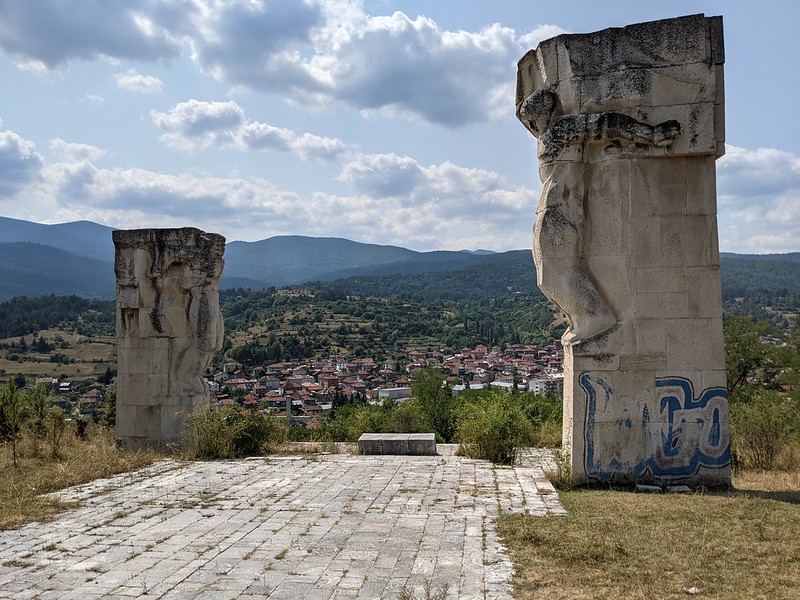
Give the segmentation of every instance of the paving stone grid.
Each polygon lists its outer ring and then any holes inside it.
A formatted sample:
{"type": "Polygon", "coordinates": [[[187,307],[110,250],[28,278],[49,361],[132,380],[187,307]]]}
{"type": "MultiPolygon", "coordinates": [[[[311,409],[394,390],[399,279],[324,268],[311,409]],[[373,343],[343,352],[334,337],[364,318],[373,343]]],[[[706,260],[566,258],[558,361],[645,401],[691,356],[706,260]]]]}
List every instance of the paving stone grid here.
{"type": "Polygon", "coordinates": [[[440,447],[440,456],[363,456],[341,454],[271,457],[217,462],[161,462],[141,470],[65,490],[58,495],[81,505],[46,524],[34,523],[17,530],[0,532],[0,598],[39,599],[149,598],[178,599],[268,598],[272,599],[399,598],[405,589],[424,599],[426,581],[433,593],[447,587],[447,598],[510,598],[512,567],[494,529],[493,520],[502,510],[536,515],[565,514],[557,494],[542,472],[546,454],[530,454],[515,467],[493,467],[490,463],[454,456],[452,447],[440,447]]]}

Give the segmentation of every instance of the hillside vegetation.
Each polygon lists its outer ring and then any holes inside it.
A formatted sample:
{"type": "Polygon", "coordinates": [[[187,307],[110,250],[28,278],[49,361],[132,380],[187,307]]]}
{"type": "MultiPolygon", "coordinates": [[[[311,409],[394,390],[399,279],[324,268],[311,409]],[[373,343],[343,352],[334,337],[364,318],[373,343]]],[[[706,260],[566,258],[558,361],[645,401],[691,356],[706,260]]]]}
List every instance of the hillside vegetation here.
{"type": "Polygon", "coordinates": [[[387,357],[406,347],[437,350],[444,348],[457,349],[478,343],[493,345],[524,342],[547,343],[559,334],[552,310],[543,297],[521,294],[482,300],[451,300],[393,296],[346,296],[339,288],[268,291],[233,290],[222,293],[222,304],[228,336],[228,356],[246,364],[275,362],[282,359],[305,358],[336,353],[349,353],[358,356],[387,357]]]}
{"type": "MultiPolygon", "coordinates": [[[[226,326],[226,350],[230,357],[245,363],[305,358],[341,352],[378,358],[392,356],[401,348],[457,349],[482,343],[489,345],[548,342],[563,332],[563,322],[537,289],[531,257],[527,250],[485,255],[456,254],[480,261],[467,267],[437,272],[386,274],[307,283],[283,289],[255,290],[243,287],[222,291],[221,306],[226,326]]],[[[792,331],[800,309],[800,254],[771,257],[722,256],[723,300],[726,315],[749,317],[767,321],[779,331],[792,331]]],[[[7,344],[18,343],[18,338],[53,329],[84,335],[114,336],[114,307],[111,301],[52,295],[31,298],[19,297],[0,303],[0,340],[7,344]]],[[[13,372],[13,364],[2,366],[13,372]]]]}

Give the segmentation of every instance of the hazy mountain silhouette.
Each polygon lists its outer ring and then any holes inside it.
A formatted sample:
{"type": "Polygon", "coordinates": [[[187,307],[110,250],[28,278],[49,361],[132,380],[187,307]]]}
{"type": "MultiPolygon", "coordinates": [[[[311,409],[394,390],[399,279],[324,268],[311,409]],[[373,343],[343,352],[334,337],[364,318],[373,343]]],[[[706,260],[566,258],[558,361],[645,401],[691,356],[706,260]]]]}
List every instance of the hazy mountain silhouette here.
{"type": "MultiPolygon", "coordinates": [[[[486,250],[420,252],[396,246],[361,243],[339,238],[319,238],[300,236],[278,236],[255,242],[236,241],[227,243],[221,287],[261,289],[317,281],[326,281],[364,276],[378,277],[459,271],[480,287],[483,270],[498,288],[518,288],[521,264],[533,268],[529,249],[497,253],[486,250]]],[[[50,225],[0,217],[0,301],[19,295],[31,296],[73,294],[86,297],[113,298],[114,286],[112,228],[87,221],[50,225]]],[[[752,290],[800,292],[800,252],[786,254],[750,255],[722,254],[723,287],[733,292],[752,290]]]]}
{"type": "MultiPolygon", "coordinates": [[[[396,246],[361,243],[339,238],[319,238],[300,236],[278,236],[255,242],[233,241],[226,244],[225,267],[221,283],[222,288],[242,287],[256,289],[279,287],[316,280],[330,280],[361,275],[380,275],[445,271],[473,265],[488,256],[485,251],[447,251],[419,252],[396,246]]],[[[112,228],[85,221],[52,225],[0,217],[0,299],[7,299],[16,295],[73,294],[91,297],[114,297],[114,288],[112,228]]]]}

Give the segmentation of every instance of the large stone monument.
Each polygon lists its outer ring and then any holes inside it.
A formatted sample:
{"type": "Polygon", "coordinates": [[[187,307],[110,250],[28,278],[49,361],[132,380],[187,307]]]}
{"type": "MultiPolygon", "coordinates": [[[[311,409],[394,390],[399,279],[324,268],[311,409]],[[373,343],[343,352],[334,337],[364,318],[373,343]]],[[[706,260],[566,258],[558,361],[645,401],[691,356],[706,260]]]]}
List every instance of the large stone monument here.
{"type": "Polygon", "coordinates": [[[722,18],[695,15],[576,35],[561,35],[543,42],[519,61],[516,114],[538,141],[539,168],[542,184],[534,231],[533,253],[540,289],[567,314],[569,326],[564,335],[564,448],[569,452],[574,482],[730,484],[730,449],[716,217],[715,159],[724,153],[723,49],[722,18]]]}
{"type": "Polygon", "coordinates": [[[115,257],[118,360],[117,391],[117,436],[125,447],[157,446],[167,447],[180,441],[183,427],[184,414],[209,401],[208,389],[202,375],[223,342],[223,324],[219,306],[218,282],[222,272],[225,238],[193,228],[175,229],[114,230],[115,257]]]}

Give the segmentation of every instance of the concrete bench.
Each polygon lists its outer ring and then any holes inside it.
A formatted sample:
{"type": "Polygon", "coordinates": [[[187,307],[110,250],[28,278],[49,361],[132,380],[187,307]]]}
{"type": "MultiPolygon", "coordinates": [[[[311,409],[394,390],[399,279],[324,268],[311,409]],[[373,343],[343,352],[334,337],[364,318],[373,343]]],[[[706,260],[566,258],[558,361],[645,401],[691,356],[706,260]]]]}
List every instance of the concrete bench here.
{"type": "Polygon", "coordinates": [[[358,448],[361,453],[369,455],[438,455],[434,433],[363,433],[358,440],[358,448]]]}

